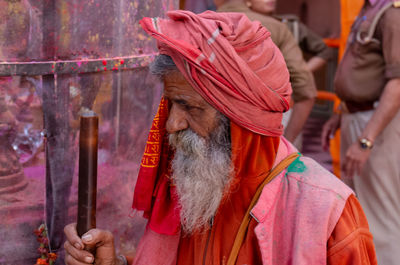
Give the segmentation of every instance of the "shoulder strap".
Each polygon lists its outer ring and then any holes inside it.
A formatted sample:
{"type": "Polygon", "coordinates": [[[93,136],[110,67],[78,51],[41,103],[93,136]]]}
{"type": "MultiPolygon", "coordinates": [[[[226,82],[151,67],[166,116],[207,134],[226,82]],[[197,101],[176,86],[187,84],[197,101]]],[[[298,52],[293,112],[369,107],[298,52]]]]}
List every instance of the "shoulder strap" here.
{"type": "Polygon", "coordinates": [[[391,7],[399,8],[400,6],[400,1],[393,1],[395,2],[388,3],[380,9],[376,15],[375,16],[368,31],[368,34],[364,37],[361,36],[362,32],[360,31],[357,32],[356,38],[358,42],[364,45],[370,43],[371,41],[378,42],[379,44],[380,41],[374,38],[373,37],[374,32],[375,34],[376,27],[380,18],[381,18],[385,11],[391,7]]]}
{"type": "Polygon", "coordinates": [[[250,213],[253,208],[257,202],[265,185],[267,184],[276,176],[286,168],[296,159],[301,155],[298,153],[292,153],[283,160],[269,172],[267,176],[258,188],[253,198],[243,219],[238,231],[228,260],[227,265],[234,265],[236,262],[238,254],[243,242],[247,229],[251,219],[250,213]]]}

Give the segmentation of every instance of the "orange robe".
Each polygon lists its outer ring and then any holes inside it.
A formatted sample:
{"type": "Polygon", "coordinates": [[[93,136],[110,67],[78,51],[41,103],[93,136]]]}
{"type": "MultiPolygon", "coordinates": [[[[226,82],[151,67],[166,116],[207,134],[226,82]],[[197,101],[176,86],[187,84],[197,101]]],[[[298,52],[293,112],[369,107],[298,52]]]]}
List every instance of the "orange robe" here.
{"type": "MultiPolygon", "coordinates": [[[[377,264],[375,252],[371,234],[368,229],[367,221],[360,205],[353,194],[348,199],[341,216],[327,243],[327,265],[364,265],[377,264]]],[[[204,234],[196,234],[190,237],[182,237],[180,242],[177,265],[203,265],[204,252],[208,234],[204,234]]],[[[225,231],[216,235],[216,229],[213,230],[208,245],[205,265],[209,265],[213,264],[222,265],[226,262],[229,251],[228,249],[221,247],[229,241],[233,241],[235,233],[227,234],[226,231],[233,231],[238,229],[238,225],[230,223],[225,224],[225,231]]],[[[257,239],[253,231],[257,223],[253,219],[250,223],[248,233],[239,255],[237,264],[262,264],[261,259],[261,254],[259,250],[257,239]]],[[[128,264],[133,264],[133,259],[128,257],[128,264]]],[[[223,222],[219,223],[215,222],[214,225],[223,225],[223,222]]],[[[239,219],[237,217],[229,219],[239,219]]]]}
{"type": "MultiPolygon", "coordinates": [[[[227,261],[236,235],[244,215],[257,188],[265,177],[265,173],[271,169],[279,143],[279,138],[263,136],[251,133],[231,123],[232,146],[233,160],[236,174],[233,186],[229,193],[229,197],[224,199],[216,215],[211,229],[204,232],[196,232],[189,236],[181,236],[178,253],[177,265],[224,265],[227,261]]],[[[327,243],[327,263],[332,265],[351,264],[358,264],[363,265],[376,264],[376,259],[374,247],[365,216],[357,199],[352,194],[348,199],[342,214],[332,234],[327,243]]],[[[240,250],[236,264],[262,264],[260,251],[254,229],[258,223],[252,218],[242,246],[240,250]]]]}

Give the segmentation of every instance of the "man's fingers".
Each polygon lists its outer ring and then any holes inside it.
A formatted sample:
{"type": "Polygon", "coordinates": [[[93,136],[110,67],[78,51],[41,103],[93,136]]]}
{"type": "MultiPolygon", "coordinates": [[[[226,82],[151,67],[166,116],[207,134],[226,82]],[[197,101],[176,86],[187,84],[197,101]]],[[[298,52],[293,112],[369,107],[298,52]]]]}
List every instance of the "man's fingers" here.
{"type": "Polygon", "coordinates": [[[328,146],[327,135],[328,137],[328,129],[326,125],[326,123],[323,127],[321,135],[321,143],[324,150],[326,150],[328,146]]]}
{"type": "Polygon", "coordinates": [[[358,163],[355,168],[355,175],[360,175],[361,170],[361,166],[360,163],[358,163]]]}
{"type": "Polygon", "coordinates": [[[351,178],[352,176],[353,178],[355,167],[355,161],[353,159],[349,159],[348,157],[346,164],[346,176],[351,178]]]}
{"type": "Polygon", "coordinates": [[[82,237],[82,242],[86,245],[99,247],[102,246],[112,246],[113,248],[114,243],[114,239],[112,234],[108,231],[99,229],[92,229],[85,233],[82,237]]]}
{"type": "Polygon", "coordinates": [[[322,129],[321,138],[321,143],[324,150],[328,150],[330,143],[330,139],[331,139],[338,128],[338,117],[334,116],[332,116],[324,125],[322,129]]]}
{"type": "Polygon", "coordinates": [[[64,232],[68,241],[69,241],[71,245],[78,249],[83,249],[84,247],[84,246],[80,237],[78,236],[76,228],[76,223],[72,223],[67,225],[64,227],[64,232]]]}
{"type": "Polygon", "coordinates": [[[69,241],[64,242],[64,247],[66,252],[65,261],[67,265],[84,264],[92,264],[94,260],[94,258],[92,254],[87,251],[78,249],[71,245],[69,241]]]}
{"type": "Polygon", "coordinates": [[[362,170],[365,164],[365,160],[364,162],[359,161],[356,166],[356,172],[355,172],[358,176],[361,175],[362,170]]]}
{"type": "Polygon", "coordinates": [[[67,254],[66,255],[64,260],[66,265],[82,265],[93,264],[93,262],[91,263],[81,262],[75,259],[71,256],[67,254]]]}

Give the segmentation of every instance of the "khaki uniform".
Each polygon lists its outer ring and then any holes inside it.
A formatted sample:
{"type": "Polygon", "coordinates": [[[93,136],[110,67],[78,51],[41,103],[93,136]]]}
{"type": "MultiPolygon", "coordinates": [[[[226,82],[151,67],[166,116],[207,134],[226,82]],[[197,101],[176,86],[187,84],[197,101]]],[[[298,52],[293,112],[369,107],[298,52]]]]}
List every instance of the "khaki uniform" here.
{"type": "MultiPolygon", "coordinates": [[[[392,0],[375,1],[371,0],[366,2],[352,28],[345,53],[335,78],[335,91],[344,103],[344,111],[341,122],[341,157],[345,157],[346,152],[350,146],[357,141],[371,117],[388,80],[400,77],[400,31],[397,25],[400,21],[400,8],[391,7],[385,11],[381,17],[376,14],[392,0]],[[375,30],[370,31],[374,18],[378,18],[375,30]]],[[[355,176],[349,180],[342,172],[343,180],[354,189],[365,212],[373,235],[379,264],[388,265],[400,264],[400,111],[397,114],[376,139],[369,158],[360,176],[355,176]]]]}
{"type": "Polygon", "coordinates": [[[317,34],[311,30],[304,24],[300,22],[298,17],[294,15],[289,14],[287,15],[275,15],[274,17],[283,23],[288,26],[293,35],[295,39],[302,51],[313,56],[319,57],[327,61],[333,59],[334,55],[333,50],[326,45],[322,37],[317,34]]]}

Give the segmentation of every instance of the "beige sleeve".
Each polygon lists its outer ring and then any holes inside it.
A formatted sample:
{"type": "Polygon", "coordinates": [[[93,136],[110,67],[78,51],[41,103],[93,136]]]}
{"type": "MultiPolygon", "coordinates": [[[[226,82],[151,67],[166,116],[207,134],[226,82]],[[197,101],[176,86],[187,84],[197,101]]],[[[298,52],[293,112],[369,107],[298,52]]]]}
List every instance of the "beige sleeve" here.
{"type": "Polygon", "coordinates": [[[392,7],[386,11],[384,15],[380,21],[378,25],[382,34],[382,50],[385,61],[385,77],[388,79],[400,78],[400,52],[399,48],[400,36],[400,31],[398,27],[398,24],[400,20],[400,8],[396,8],[392,7]]]}
{"type": "Polygon", "coordinates": [[[275,34],[276,38],[272,38],[274,42],[278,47],[281,51],[283,55],[287,65],[290,75],[290,80],[292,85],[293,91],[292,97],[295,103],[304,100],[316,97],[317,91],[312,73],[307,69],[307,66],[300,49],[293,36],[289,30],[283,23],[283,27],[279,28],[279,35],[275,34]]]}

